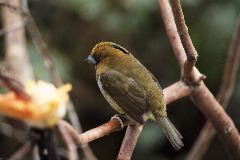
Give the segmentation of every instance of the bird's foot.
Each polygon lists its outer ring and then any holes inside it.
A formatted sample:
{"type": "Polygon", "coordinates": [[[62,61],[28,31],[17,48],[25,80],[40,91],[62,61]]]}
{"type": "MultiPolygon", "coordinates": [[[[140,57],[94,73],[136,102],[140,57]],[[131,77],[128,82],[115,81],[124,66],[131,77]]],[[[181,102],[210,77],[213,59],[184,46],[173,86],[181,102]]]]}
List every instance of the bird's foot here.
{"type": "Polygon", "coordinates": [[[120,123],[121,127],[119,130],[123,130],[126,125],[128,121],[128,119],[126,115],[124,114],[115,114],[112,118],[111,116],[111,120],[114,119],[118,121],[120,123]]]}

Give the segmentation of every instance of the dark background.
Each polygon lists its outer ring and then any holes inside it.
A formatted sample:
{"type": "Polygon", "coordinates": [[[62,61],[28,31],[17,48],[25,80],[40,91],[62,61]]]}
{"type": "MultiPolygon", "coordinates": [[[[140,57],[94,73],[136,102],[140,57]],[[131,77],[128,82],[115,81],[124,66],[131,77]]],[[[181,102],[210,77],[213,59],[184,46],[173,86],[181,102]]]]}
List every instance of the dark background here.
{"type": "MultiPolygon", "coordinates": [[[[43,0],[30,0],[29,7],[45,40],[48,45],[58,70],[65,82],[70,82],[74,86],[71,96],[75,106],[84,131],[95,127],[109,120],[115,113],[103,97],[100,92],[95,81],[95,72],[94,67],[84,61],[95,44],[100,41],[112,41],[122,45],[135,55],[157,78],[162,86],[164,88],[178,80],[180,76],[180,70],[166,35],[163,25],[158,4],[156,0],[43,0]]],[[[205,82],[215,96],[218,91],[222,76],[225,61],[233,31],[240,8],[240,0],[183,0],[182,3],[186,21],[193,42],[199,54],[199,58],[197,64],[198,69],[207,76],[205,82]]],[[[145,125],[137,144],[132,159],[164,160],[181,159],[185,157],[199,133],[205,121],[204,117],[188,98],[184,98],[168,105],[168,113],[169,117],[175,126],[179,129],[183,136],[185,146],[181,151],[177,152],[166,139],[161,130],[155,123],[149,122],[145,125]]],[[[97,157],[101,160],[109,160],[116,159],[124,134],[124,130],[97,140],[90,144],[97,157]]],[[[42,60],[29,38],[29,53],[35,72],[39,79],[50,80],[48,72],[43,66],[42,60]]],[[[240,127],[239,117],[240,109],[240,102],[238,97],[240,97],[240,82],[238,77],[235,91],[228,107],[227,112],[232,118],[236,125],[240,127]]],[[[219,159],[224,160],[228,159],[227,154],[223,148],[219,139],[215,138],[203,160],[219,159]]],[[[20,145],[13,140],[1,135],[0,136],[0,153],[1,157],[7,157],[17,149],[20,145]]]]}

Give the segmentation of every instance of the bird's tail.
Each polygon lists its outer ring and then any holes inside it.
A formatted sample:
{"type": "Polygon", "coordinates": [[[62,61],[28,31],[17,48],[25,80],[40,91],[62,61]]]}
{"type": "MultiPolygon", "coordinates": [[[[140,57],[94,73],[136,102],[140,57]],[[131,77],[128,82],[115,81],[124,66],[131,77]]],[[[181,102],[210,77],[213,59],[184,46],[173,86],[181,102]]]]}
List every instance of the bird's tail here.
{"type": "Polygon", "coordinates": [[[157,119],[158,123],[160,124],[164,131],[168,139],[172,145],[176,150],[180,150],[184,145],[182,141],[183,137],[182,136],[179,132],[167,117],[162,117],[157,119]]]}

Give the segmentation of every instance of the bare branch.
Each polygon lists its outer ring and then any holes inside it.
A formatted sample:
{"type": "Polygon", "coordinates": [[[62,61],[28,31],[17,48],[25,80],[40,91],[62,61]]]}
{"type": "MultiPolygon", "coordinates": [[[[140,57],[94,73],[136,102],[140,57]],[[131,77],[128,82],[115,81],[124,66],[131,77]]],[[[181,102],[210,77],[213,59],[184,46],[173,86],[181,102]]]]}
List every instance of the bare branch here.
{"type": "Polygon", "coordinates": [[[128,125],[128,127],[126,131],[125,136],[122,143],[118,156],[117,160],[130,160],[132,156],[132,154],[136,145],[138,138],[142,130],[143,126],[144,125],[128,125]]]}
{"type": "Polygon", "coordinates": [[[68,154],[67,158],[70,160],[76,160],[78,159],[77,148],[71,136],[70,136],[68,131],[64,129],[66,128],[62,125],[60,124],[62,123],[58,123],[58,128],[61,134],[62,139],[64,140],[65,144],[66,145],[68,150],[67,154],[68,154]]]}
{"type": "MultiPolygon", "coordinates": [[[[220,90],[217,96],[218,101],[222,104],[224,108],[226,108],[232,95],[235,86],[236,80],[237,70],[239,66],[240,54],[240,45],[239,47],[240,41],[240,17],[238,20],[238,25],[237,23],[235,34],[233,35],[233,39],[230,46],[227,59],[225,66],[224,72],[220,88],[220,90]]],[[[187,160],[198,160],[202,159],[202,158],[206,152],[216,132],[212,125],[208,122],[210,121],[206,122],[197,139],[189,153],[187,157],[187,160]]]]}
{"type": "Polygon", "coordinates": [[[231,119],[226,113],[223,108],[216,100],[211,93],[203,83],[199,86],[199,87],[194,90],[194,93],[192,97],[193,101],[204,115],[213,125],[227,149],[230,153],[230,155],[236,159],[240,159],[240,140],[239,133],[236,127],[231,119]]]}
{"type": "Polygon", "coordinates": [[[196,50],[193,45],[192,41],[188,32],[188,28],[186,25],[183,12],[181,7],[180,0],[171,0],[172,8],[178,32],[184,48],[186,53],[187,59],[184,64],[183,73],[182,77],[187,81],[189,80],[194,81],[196,80],[191,79],[194,77],[193,73],[193,69],[196,63],[198,55],[196,50]]]}
{"type": "MultiPolygon", "coordinates": [[[[96,128],[94,128],[81,134],[78,133],[70,124],[65,121],[60,121],[59,123],[64,126],[67,130],[80,146],[88,143],[102,137],[111,133],[117,131],[121,129],[121,125],[118,120],[114,119],[111,119],[110,121],[96,128]]],[[[126,124],[128,123],[124,123],[124,126],[128,125],[126,124]]]]}
{"type": "Polygon", "coordinates": [[[9,160],[20,160],[24,159],[24,156],[29,153],[32,149],[32,145],[33,146],[31,142],[29,141],[27,141],[23,146],[10,157],[9,160]]]}
{"type": "Polygon", "coordinates": [[[174,52],[174,54],[177,59],[180,66],[180,68],[182,68],[187,58],[185,52],[185,51],[181,42],[181,40],[178,33],[177,28],[175,23],[173,14],[172,9],[169,3],[164,0],[158,0],[159,5],[161,13],[162,18],[165,26],[165,30],[166,32],[172,47],[174,52]]]}
{"type": "MultiPolygon", "coordinates": [[[[27,54],[26,45],[25,30],[23,27],[16,29],[14,31],[10,32],[6,35],[5,36],[6,64],[8,64],[11,74],[14,78],[19,80],[20,82],[24,82],[28,80],[33,79],[33,73],[32,68],[27,54]]],[[[26,21],[22,15],[20,14],[16,14],[12,13],[10,9],[6,7],[2,9],[3,27],[8,27],[17,22],[21,23],[20,22],[24,23],[26,21]]],[[[20,0],[8,0],[8,4],[11,5],[18,7],[22,5],[21,4],[20,0]]],[[[3,3],[2,1],[1,4],[3,3]]]]}
{"type": "Polygon", "coordinates": [[[167,104],[171,103],[181,98],[191,95],[192,91],[192,89],[187,86],[183,81],[179,81],[165,88],[163,91],[166,103],[167,104]]]}
{"type": "Polygon", "coordinates": [[[11,32],[16,30],[25,26],[26,22],[22,21],[17,21],[19,22],[16,22],[10,25],[5,27],[0,30],[0,36],[4,35],[11,32]]]}
{"type": "MultiPolygon", "coordinates": [[[[200,79],[205,78],[198,72],[196,68],[193,68],[193,70],[191,74],[192,77],[197,77],[196,75],[200,76],[199,77],[199,86],[190,88],[193,90],[193,96],[191,96],[191,97],[195,103],[208,120],[211,122],[217,131],[224,143],[227,147],[232,157],[236,159],[240,159],[240,141],[239,134],[234,124],[230,118],[223,109],[222,107],[216,100],[208,89],[200,79]]],[[[174,22],[170,22],[168,21],[173,20],[172,13],[171,15],[170,5],[168,0],[158,0],[162,14],[163,12],[170,13],[165,16],[163,16],[163,17],[165,23],[165,26],[167,30],[174,31],[173,33],[176,33],[175,29],[174,22]],[[165,20],[164,18],[168,18],[168,20],[165,20]]],[[[182,57],[185,55],[178,55],[179,54],[185,54],[180,49],[179,51],[175,51],[175,55],[177,55],[178,60],[180,64],[182,63],[182,59],[178,57],[182,57]]],[[[172,38],[172,37],[179,38],[179,36],[177,35],[173,35],[173,34],[169,37],[170,41],[172,38]]],[[[191,78],[192,84],[194,83],[196,78],[191,78]]],[[[177,43],[176,44],[172,44],[172,46],[177,46],[182,44],[177,43]]],[[[171,41],[169,42],[173,43],[178,42],[180,41],[171,41]]],[[[181,49],[181,47],[177,47],[179,48],[181,49]]]]}

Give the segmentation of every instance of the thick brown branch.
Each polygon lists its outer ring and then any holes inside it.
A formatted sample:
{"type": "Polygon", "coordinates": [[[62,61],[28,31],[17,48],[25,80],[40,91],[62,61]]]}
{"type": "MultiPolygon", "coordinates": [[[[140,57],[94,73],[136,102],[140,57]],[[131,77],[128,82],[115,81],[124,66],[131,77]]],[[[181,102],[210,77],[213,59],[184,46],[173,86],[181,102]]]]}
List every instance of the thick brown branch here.
{"type": "MultiPolygon", "coordinates": [[[[240,143],[239,136],[238,132],[234,124],[230,118],[225,112],[222,107],[216,100],[208,89],[204,84],[203,82],[199,81],[201,86],[195,87],[190,87],[193,89],[194,93],[192,97],[192,98],[195,102],[195,103],[208,120],[212,123],[215,128],[222,139],[224,143],[227,147],[230,153],[235,159],[239,159],[240,153],[239,147],[240,143]]],[[[169,38],[171,43],[173,43],[172,46],[180,46],[179,41],[172,41],[172,37],[179,38],[178,34],[174,35],[176,27],[173,22],[168,22],[173,20],[172,14],[169,14],[172,12],[170,6],[169,8],[170,5],[168,0],[159,0],[160,8],[163,15],[165,13],[163,12],[170,13],[163,16],[163,17],[165,24],[166,29],[172,31],[172,33],[170,37],[169,38]]],[[[181,57],[185,57],[184,53],[180,50],[174,50],[174,52],[180,64],[182,64],[182,58],[178,58],[181,57]],[[177,55],[179,54],[183,54],[184,55],[177,55]]],[[[199,76],[199,80],[203,78],[196,68],[193,68],[193,77],[199,76]]],[[[181,47],[177,47],[179,48],[181,49],[181,47]]],[[[169,33],[168,36],[170,35],[169,33]]]]}
{"type": "MultiPolygon", "coordinates": [[[[239,43],[240,45],[240,18],[239,18],[235,34],[233,35],[233,39],[230,46],[227,59],[225,66],[224,72],[220,88],[220,90],[217,96],[219,103],[221,103],[224,108],[226,108],[228,104],[234,89],[236,80],[237,70],[239,66],[240,54],[240,48],[239,43]]],[[[187,157],[187,160],[198,160],[202,159],[202,158],[206,152],[216,132],[212,125],[208,122],[210,121],[206,122],[198,137],[196,142],[194,144],[187,157]]]]}
{"type": "Polygon", "coordinates": [[[24,159],[24,156],[30,152],[32,148],[33,145],[32,144],[30,141],[27,141],[23,146],[10,157],[9,160],[20,160],[24,159]]]}
{"type": "Polygon", "coordinates": [[[132,156],[132,154],[136,145],[138,138],[142,130],[143,126],[144,125],[129,125],[126,131],[125,136],[123,140],[117,160],[130,160],[132,156]]]}
{"type": "Polygon", "coordinates": [[[193,102],[195,103],[204,115],[213,125],[230,154],[234,159],[240,159],[240,140],[239,133],[233,122],[229,116],[226,113],[223,108],[216,100],[211,93],[203,83],[201,83],[201,84],[198,88],[194,89],[194,93],[192,97],[193,102]]]}

